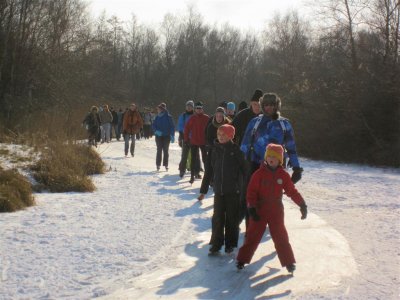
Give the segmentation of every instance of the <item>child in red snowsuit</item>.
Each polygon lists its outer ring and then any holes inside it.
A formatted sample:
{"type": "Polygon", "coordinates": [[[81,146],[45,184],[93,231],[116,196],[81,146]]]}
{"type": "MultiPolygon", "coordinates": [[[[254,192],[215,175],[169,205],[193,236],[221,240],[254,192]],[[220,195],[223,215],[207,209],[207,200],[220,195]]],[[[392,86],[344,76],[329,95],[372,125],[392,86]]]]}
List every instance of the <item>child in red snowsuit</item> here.
{"type": "Polygon", "coordinates": [[[307,215],[307,207],[305,202],[300,194],[296,189],[291,180],[290,175],[282,168],[283,158],[283,149],[281,145],[273,144],[269,144],[266,149],[265,160],[258,170],[251,177],[247,190],[247,205],[250,217],[249,227],[248,227],[244,244],[240,249],[237,256],[237,268],[241,269],[250,262],[259,244],[267,226],[268,225],[275,248],[282,267],[286,267],[288,271],[292,273],[295,269],[295,260],[292,248],[289,242],[288,234],[284,224],[284,209],[282,201],[283,190],[300,208],[301,214],[301,219],[305,219],[307,215]]]}

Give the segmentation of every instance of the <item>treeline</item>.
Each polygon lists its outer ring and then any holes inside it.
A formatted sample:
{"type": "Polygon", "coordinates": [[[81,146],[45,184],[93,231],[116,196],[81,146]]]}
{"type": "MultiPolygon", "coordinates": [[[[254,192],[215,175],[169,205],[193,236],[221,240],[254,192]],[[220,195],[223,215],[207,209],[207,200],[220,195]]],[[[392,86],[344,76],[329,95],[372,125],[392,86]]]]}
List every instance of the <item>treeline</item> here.
{"type": "Polygon", "coordinates": [[[136,18],[124,23],[116,17],[108,17],[104,14],[97,19],[91,18],[83,0],[0,0],[0,123],[14,132],[27,130],[49,131],[54,130],[75,134],[74,124],[79,126],[87,109],[92,105],[106,103],[125,106],[133,100],[140,106],[154,106],[163,100],[175,117],[183,110],[187,99],[203,100],[207,112],[212,113],[216,105],[223,100],[247,101],[256,88],[277,92],[283,99],[283,115],[291,119],[294,126],[300,155],[314,158],[384,165],[400,167],[400,110],[399,31],[400,9],[397,0],[322,0],[316,8],[322,18],[312,26],[295,12],[290,12],[283,16],[276,16],[266,27],[262,34],[244,33],[228,25],[218,28],[206,24],[195,10],[190,7],[184,16],[166,15],[159,29],[141,25],[136,18]]]}

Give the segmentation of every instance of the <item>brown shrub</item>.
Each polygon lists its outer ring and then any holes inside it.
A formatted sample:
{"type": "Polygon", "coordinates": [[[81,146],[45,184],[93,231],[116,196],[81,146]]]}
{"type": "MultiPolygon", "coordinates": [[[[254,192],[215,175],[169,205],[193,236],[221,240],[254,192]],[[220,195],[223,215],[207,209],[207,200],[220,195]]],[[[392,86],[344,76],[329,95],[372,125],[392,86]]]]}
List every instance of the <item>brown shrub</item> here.
{"type": "Polygon", "coordinates": [[[31,206],[35,204],[34,199],[32,195],[32,191],[31,184],[21,175],[15,170],[4,170],[0,168],[0,212],[11,212],[22,209],[26,207],[31,206]]]}
{"type": "Polygon", "coordinates": [[[90,179],[87,175],[104,173],[104,164],[98,154],[88,146],[74,143],[70,143],[52,142],[42,149],[42,157],[32,169],[34,172],[33,176],[39,183],[43,189],[47,189],[52,192],[66,192],[75,191],[79,192],[94,191],[95,187],[90,179]]]}

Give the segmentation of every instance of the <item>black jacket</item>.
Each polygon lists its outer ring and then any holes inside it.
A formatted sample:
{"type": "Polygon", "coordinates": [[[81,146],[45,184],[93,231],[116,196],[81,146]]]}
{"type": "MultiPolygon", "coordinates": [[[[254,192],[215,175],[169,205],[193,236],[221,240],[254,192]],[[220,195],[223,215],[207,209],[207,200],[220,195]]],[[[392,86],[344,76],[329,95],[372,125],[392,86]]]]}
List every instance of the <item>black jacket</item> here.
{"type": "Polygon", "coordinates": [[[215,141],[217,137],[217,131],[220,126],[224,124],[228,124],[230,123],[228,119],[225,116],[223,122],[221,123],[216,123],[215,119],[215,115],[214,117],[210,118],[210,122],[208,124],[206,128],[206,145],[209,146],[213,146],[215,141]]]}
{"type": "Polygon", "coordinates": [[[234,142],[238,145],[240,146],[247,127],[247,126],[252,119],[257,116],[257,115],[253,113],[253,112],[250,106],[249,108],[244,109],[238,113],[234,119],[233,118],[232,124],[235,128],[235,135],[234,142]]]}
{"type": "Polygon", "coordinates": [[[210,164],[211,168],[206,169],[206,173],[203,179],[200,191],[200,193],[205,194],[208,192],[208,187],[212,175],[213,181],[213,187],[214,193],[219,195],[234,194],[240,194],[240,182],[241,176],[246,173],[246,167],[244,155],[240,150],[239,146],[231,142],[225,144],[221,144],[217,141],[215,141],[213,149],[211,153],[210,164]]]}

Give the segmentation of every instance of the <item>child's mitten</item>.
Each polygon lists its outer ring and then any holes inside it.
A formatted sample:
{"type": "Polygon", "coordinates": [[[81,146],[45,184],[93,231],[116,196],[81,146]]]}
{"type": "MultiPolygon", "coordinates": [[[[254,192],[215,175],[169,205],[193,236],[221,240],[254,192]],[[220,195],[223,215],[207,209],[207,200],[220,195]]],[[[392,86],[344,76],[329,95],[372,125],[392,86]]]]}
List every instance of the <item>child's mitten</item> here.
{"type": "Polygon", "coordinates": [[[260,220],[260,216],[258,215],[255,207],[249,207],[248,210],[248,212],[250,216],[254,221],[258,221],[260,220]]]}

